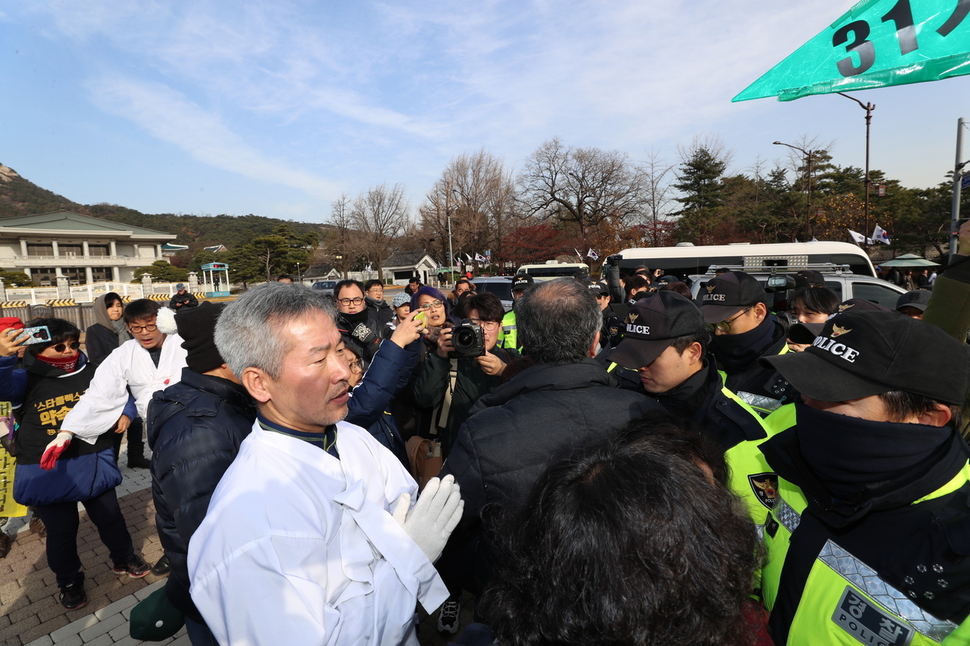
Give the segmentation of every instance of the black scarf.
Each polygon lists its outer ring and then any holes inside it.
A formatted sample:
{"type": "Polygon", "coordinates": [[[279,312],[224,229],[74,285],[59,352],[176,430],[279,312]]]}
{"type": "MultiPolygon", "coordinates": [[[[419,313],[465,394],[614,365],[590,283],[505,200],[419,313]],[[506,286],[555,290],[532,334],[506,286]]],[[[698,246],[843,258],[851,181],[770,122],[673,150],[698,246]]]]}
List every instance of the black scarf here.
{"type": "Polygon", "coordinates": [[[854,521],[871,511],[905,506],[945,485],[967,462],[967,447],[952,426],[936,427],[918,424],[871,421],[818,410],[796,403],[796,426],[762,445],[769,462],[782,476],[800,486],[818,507],[818,515],[828,524],[838,527],[854,521]]]}

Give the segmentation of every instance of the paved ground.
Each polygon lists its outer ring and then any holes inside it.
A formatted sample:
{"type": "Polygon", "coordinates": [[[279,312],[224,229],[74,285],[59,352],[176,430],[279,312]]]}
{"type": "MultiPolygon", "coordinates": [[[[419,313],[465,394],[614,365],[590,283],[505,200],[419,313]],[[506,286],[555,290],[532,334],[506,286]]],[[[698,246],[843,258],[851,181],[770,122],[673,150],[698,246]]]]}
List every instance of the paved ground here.
{"type": "MultiPolygon", "coordinates": [[[[126,646],[143,643],[129,637],[128,619],[132,606],[165,583],[151,574],[140,580],[112,573],[106,547],[101,543],[94,526],[83,513],[78,539],[79,553],[86,575],[85,589],[90,603],[83,608],[72,611],[64,609],[57,600],[58,589],[47,564],[43,540],[28,530],[24,519],[12,519],[3,530],[15,538],[9,554],[0,561],[0,646],[106,646],[117,644],[126,646]]],[[[118,488],[119,500],[137,551],[151,564],[163,555],[154,524],[154,510],[150,490],[150,472],[146,469],[129,470],[125,465],[126,457],[123,452],[121,462],[124,481],[118,488]]],[[[436,645],[449,643],[436,631],[436,617],[426,617],[422,611],[419,637],[422,644],[436,645]]],[[[183,628],[174,638],[161,642],[144,642],[148,644],[171,644],[175,646],[191,646],[183,628]]],[[[462,612],[463,625],[471,622],[471,603],[465,602],[462,612]]]]}

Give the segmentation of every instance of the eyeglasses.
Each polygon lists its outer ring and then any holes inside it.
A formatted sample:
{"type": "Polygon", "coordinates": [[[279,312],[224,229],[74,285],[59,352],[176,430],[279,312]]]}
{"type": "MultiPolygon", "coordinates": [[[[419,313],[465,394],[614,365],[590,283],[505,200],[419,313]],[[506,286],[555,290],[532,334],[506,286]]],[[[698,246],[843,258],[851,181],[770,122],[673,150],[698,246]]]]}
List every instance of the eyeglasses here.
{"type": "Polygon", "coordinates": [[[351,305],[351,304],[355,305],[359,305],[363,303],[364,299],[360,297],[354,298],[345,298],[337,299],[337,302],[345,306],[351,305]]]}
{"type": "Polygon", "coordinates": [[[68,347],[74,350],[79,349],[80,345],[79,341],[74,341],[70,343],[59,343],[51,346],[55,352],[61,353],[65,351],[68,347]]]}
{"type": "Polygon", "coordinates": [[[129,325],[129,331],[136,334],[140,333],[144,331],[151,332],[157,330],[158,326],[155,324],[150,324],[143,326],[129,325]]]}
{"type": "Polygon", "coordinates": [[[753,308],[748,307],[730,319],[716,323],[708,324],[708,327],[713,331],[719,331],[725,334],[730,334],[731,330],[731,324],[739,318],[748,312],[753,308]]]}
{"type": "Polygon", "coordinates": [[[430,309],[438,309],[443,308],[444,304],[441,301],[435,300],[418,306],[418,309],[424,310],[426,311],[430,309]]]}
{"type": "Polygon", "coordinates": [[[360,360],[356,360],[349,363],[350,370],[353,372],[362,372],[362,364],[360,360]]]}
{"type": "Polygon", "coordinates": [[[490,321],[471,318],[470,321],[475,324],[481,326],[484,330],[493,331],[497,330],[501,323],[494,321],[490,321]]]}

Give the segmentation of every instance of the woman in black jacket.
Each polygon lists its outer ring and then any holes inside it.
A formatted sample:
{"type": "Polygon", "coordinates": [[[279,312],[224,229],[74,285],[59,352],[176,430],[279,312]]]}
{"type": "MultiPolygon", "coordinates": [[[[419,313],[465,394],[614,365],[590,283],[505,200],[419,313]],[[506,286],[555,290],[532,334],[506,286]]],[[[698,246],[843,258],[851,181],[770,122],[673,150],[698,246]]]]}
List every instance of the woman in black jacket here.
{"type": "Polygon", "coordinates": [[[109,292],[97,298],[93,306],[93,311],[96,323],[87,328],[85,339],[85,349],[92,369],[96,369],[111,352],[126,341],[132,338],[128,332],[123,319],[124,307],[122,299],[117,293],[109,292]]]}
{"type": "MultiPolygon", "coordinates": [[[[77,550],[78,502],[82,503],[108,549],[114,572],[137,578],[144,577],[152,568],[136,553],[116,496],[115,488],[121,481],[121,475],[110,456],[111,434],[107,428],[92,444],[60,429],[61,422],[87,389],[94,371],[78,348],[79,329],[69,322],[55,317],[28,321],[28,327],[46,326],[49,332],[49,342],[27,346],[23,369],[16,369],[17,351],[28,338],[12,328],[0,333],[0,399],[11,401],[17,409],[18,429],[15,436],[18,458],[14,488],[14,498],[22,504],[34,506],[37,514],[45,522],[47,560],[60,589],[59,602],[67,609],[79,608],[88,603],[83,587],[84,576],[77,550]]],[[[133,403],[126,407],[118,423],[125,426],[135,414],[133,403]]]]}

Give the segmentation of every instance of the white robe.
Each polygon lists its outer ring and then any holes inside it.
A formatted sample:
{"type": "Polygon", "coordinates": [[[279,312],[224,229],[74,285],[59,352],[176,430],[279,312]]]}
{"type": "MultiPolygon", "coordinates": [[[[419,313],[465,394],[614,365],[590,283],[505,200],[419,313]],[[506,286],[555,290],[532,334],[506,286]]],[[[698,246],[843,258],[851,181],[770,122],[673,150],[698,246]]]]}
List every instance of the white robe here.
{"type": "Polygon", "coordinates": [[[146,419],[147,407],[154,393],[180,381],[182,369],[186,367],[186,351],[181,345],[183,341],[176,333],[165,338],[157,369],[147,350],[136,340],[129,340],[111,352],[98,368],[86,392],[64,419],[61,428],[73,432],[75,436],[91,444],[103,433],[118,421],[129,398],[129,390],[134,397],[138,414],[142,419],[146,419]]]}
{"type": "Polygon", "coordinates": [[[391,516],[390,507],[405,491],[415,499],[418,486],[396,458],[361,427],[342,422],[338,425],[337,444],[340,460],[300,439],[262,430],[257,423],[214,492],[205,518],[189,543],[188,563],[192,599],[220,644],[304,645],[416,644],[415,607],[417,600],[431,613],[446,600],[448,592],[431,562],[391,516]]]}

